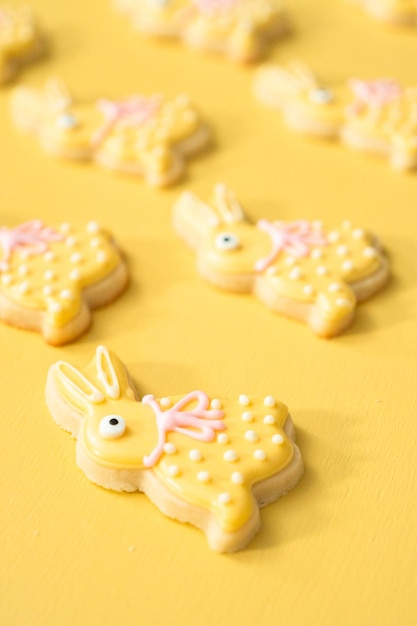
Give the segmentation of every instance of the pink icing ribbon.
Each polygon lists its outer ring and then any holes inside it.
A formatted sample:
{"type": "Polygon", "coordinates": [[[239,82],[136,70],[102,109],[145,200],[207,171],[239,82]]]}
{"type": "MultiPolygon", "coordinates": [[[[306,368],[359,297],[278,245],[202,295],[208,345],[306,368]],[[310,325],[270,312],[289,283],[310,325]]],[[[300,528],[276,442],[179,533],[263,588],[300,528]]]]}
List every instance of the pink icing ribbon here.
{"type": "Polygon", "coordinates": [[[108,135],[111,132],[115,125],[122,122],[126,126],[139,126],[145,123],[155,112],[159,105],[156,101],[137,95],[123,101],[118,102],[105,99],[102,99],[97,102],[97,108],[105,115],[105,121],[102,127],[95,132],[92,138],[93,145],[99,145],[108,135]]]}
{"type": "Polygon", "coordinates": [[[298,257],[304,257],[309,254],[311,247],[327,245],[326,239],[322,232],[312,227],[311,223],[305,220],[297,220],[287,224],[280,222],[272,222],[262,219],[257,222],[257,227],[270,235],[272,243],[272,250],[270,254],[264,258],[258,260],[255,264],[255,270],[261,272],[266,270],[276,259],[280,253],[284,251],[290,255],[298,257]]]}
{"type": "Polygon", "coordinates": [[[3,251],[3,258],[0,262],[0,270],[6,270],[13,251],[23,248],[30,254],[41,254],[47,251],[49,248],[48,244],[55,241],[61,241],[64,237],[60,233],[56,232],[53,228],[44,226],[41,220],[33,220],[24,223],[12,229],[4,227],[0,227],[0,247],[3,251]]]}
{"type": "Polygon", "coordinates": [[[155,413],[158,430],[158,443],[151,453],[143,459],[145,466],[152,467],[158,462],[163,453],[167,432],[176,432],[200,441],[209,442],[215,438],[215,431],[223,431],[226,427],[222,420],[225,411],[220,410],[208,409],[210,401],[207,395],[201,391],[194,391],[187,394],[173,406],[163,411],[153,395],[147,395],[143,398],[142,403],[150,406],[155,413]],[[196,400],[198,405],[190,411],[183,410],[188,404],[196,400]]]}
{"type": "Polygon", "coordinates": [[[382,106],[390,103],[399,97],[402,93],[402,89],[400,85],[391,79],[380,79],[372,81],[367,81],[356,79],[352,79],[349,84],[357,100],[348,110],[354,114],[359,112],[366,106],[382,106]]]}

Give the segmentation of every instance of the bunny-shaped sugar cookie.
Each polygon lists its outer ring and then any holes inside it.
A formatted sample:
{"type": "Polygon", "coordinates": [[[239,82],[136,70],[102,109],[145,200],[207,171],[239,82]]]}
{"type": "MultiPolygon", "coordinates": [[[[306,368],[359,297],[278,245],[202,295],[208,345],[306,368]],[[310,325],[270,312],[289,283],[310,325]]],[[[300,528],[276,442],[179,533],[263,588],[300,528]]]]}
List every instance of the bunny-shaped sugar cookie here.
{"type": "Polygon", "coordinates": [[[12,228],[0,227],[0,319],[12,325],[40,332],[48,344],[59,345],[73,341],[87,329],[91,321],[91,309],[105,305],[115,299],[126,287],[128,276],[126,265],[118,248],[111,235],[100,227],[98,223],[92,221],[83,226],[77,226],[65,223],[55,228],[45,225],[41,220],[32,220],[12,228]]]}
{"type": "Polygon", "coordinates": [[[12,79],[21,67],[37,59],[44,53],[45,47],[44,37],[40,30],[32,12],[29,7],[23,6],[16,8],[4,5],[0,5],[0,85],[12,79]]]}
{"type": "Polygon", "coordinates": [[[196,251],[198,269],[205,279],[224,290],[254,294],[270,308],[289,317],[305,321],[319,336],[331,337],[340,333],[351,324],[357,302],[369,298],[385,284],[388,278],[388,263],[374,236],[344,220],[340,227],[326,232],[320,222],[310,222],[301,219],[288,222],[260,220],[255,224],[249,223],[234,195],[224,184],[217,184],[214,190],[214,198],[210,204],[203,202],[190,192],[184,192],[175,203],[173,209],[173,223],[175,231],[196,251]]]}
{"type": "Polygon", "coordinates": [[[200,390],[177,396],[158,399],[148,394],[138,401],[129,374],[118,357],[103,346],[99,346],[90,365],[80,370],[64,360],[51,365],[47,378],[46,399],[51,413],[57,423],[77,438],[76,451],[77,463],[90,480],[106,488],[121,491],[143,491],[166,516],[195,525],[206,533],[210,547],[215,551],[228,552],[242,549],[252,538],[260,527],[259,508],[272,502],[295,486],[304,470],[301,455],[294,441],[294,428],[286,407],[271,396],[260,398],[241,395],[235,400],[212,398],[200,390]]]}
{"type": "Polygon", "coordinates": [[[185,159],[206,147],[212,135],[185,93],[171,100],[158,94],[149,97],[134,95],[120,101],[100,99],[95,102],[80,102],[74,99],[65,84],[58,80],[48,81],[45,88],[41,90],[21,86],[13,92],[11,103],[11,114],[18,128],[35,134],[46,151],[54,155],[70,159],[95,161],[103,167],[144,177],[147,183],[157,187],[171,184],[181,177],[185,168],[185,159]]]}
{"type": "Polygon", "coordinates": [[[254,62],[264,55],[271,42],[281,37],[288,27],[282,1],[280,0],[114,0],[115,7],[130,17],[138,31],[153,35],[180,39],[193,48],[224,54],[233,60],[239,62],[254,62]]]}
{"type": "Polygon", "coordinates": [[[417,168],[417,85],[410,87],[403,87],[396,81],[384,78],[373,80],[353,79],[339,86],[330,87],[321,82],[307,66],[295,63],[287,68],[270,64],[259,68],[255,74],[254,91],[257,98],[266,105],[279,109],[288,125],[292,128],[308,135],[334,139],[338,139],[352,148],[381,155],[389,159],[393,168],[397,170],[409,170],[417,168]]]}

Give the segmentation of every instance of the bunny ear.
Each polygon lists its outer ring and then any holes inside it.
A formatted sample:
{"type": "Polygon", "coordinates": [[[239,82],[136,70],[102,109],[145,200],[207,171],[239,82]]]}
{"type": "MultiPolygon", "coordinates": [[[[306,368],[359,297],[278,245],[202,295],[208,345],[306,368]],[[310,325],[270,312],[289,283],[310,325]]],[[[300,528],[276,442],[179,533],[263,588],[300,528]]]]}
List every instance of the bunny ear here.
{"type": "Polygon", "coordinates": [[[201,200],[191,192],[187,191],[182,193],[174,204],[172,217],[175,230],[192,248],[198,248],[199,244],[206,238],[208,234],[220,224],[220,219],[215,210],[201,200]]]}
{"type": "Polygon", "coordinates": [[[224,183],[217,183],[213,189],[215,206],[220,216],[221,222],[226,223],[234,223],[244,221],[245,217],[243,210],[236,197],[233,191],[229,189],[224,183]]]}
{"type": "Polygon", "coordinates": [[[62,79],[54,78],[46,82],[45,92],[50,110],[59,111],[66,108],[73,103],[73,98],[67,85],[62,79]]]}
{"type": "Polygon", "coordinates": [[[51,368],[60,383],[60,389],[65,398],[82,410],[89,407],[93,404],[101,404],[105,399],[104,394],[83,374],[79,370],[69,363],[65,361],[59,361],[51,368]]]}
{"type": "Polygon", "coordinates": [[[253,87],[256,97],[265,104],[272,107],[280,109],[293,99],[295,95],[301,91],[318,88],[320,85],[318,80],[313,71],[306,65],[297,61],[295,61],[286,68],[278,65],[270,64],[266,64],[258,69],[255,73],[253,87]]]}
{"type": "Polygon", "coordinates": [[[121,394],[121,381],[116,371],[116,364],[115,357],[112,358],[106,347],[102,346],[97,346],[95,359],[97,372],[97,378],[104,389],[106,396],[112,399],[118,399],[121,394]]]}

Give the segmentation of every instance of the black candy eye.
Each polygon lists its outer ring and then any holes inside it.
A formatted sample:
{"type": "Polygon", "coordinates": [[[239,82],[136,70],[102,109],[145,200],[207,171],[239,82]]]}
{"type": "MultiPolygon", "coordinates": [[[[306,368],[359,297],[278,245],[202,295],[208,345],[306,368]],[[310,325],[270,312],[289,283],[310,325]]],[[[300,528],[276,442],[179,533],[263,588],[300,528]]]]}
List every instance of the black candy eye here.
{"type": "Polygon", "coordinates": [[[126,429],[126,425],[123,417],[116,415],[109,415],[100,420],[99,431],[100,435],[105,439],[116,439],[122,436],[126,429]]]}
{"type": "Polygon", "coordinates": [[[226,233],[221,233],[216,237],[215,242],[216,247],[222,250],[234,250],[238,248],[240,244],[239,238],[233,233],[224,232],[226,233]]]}

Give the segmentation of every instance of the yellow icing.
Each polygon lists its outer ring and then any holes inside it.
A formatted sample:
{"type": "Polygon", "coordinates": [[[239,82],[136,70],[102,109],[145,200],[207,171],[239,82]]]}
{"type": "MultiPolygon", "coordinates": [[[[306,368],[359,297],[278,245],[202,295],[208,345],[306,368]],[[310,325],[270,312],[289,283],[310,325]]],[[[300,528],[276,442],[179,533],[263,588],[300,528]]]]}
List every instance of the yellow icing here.
{"type": "MultiPolygon", "coordinates": [[[[151,407],[134,400],[123,366],[114,354],[110,354],[111,362],[119,383],[120,393],[118,398],[110,398],[97,374],[97,363],[94,359],[87,368],[79,371],[68,365],[56,364],[54,371],[54,377],[60,394],[82,417],[82,425],[78,436],[87,455],[100,466],[115,469],[138,470],[154,472],[161,482],[184,502],[207,509],[215,514],[220,525],[226,530],[235,531],[245,524],[252,514],[254,505],[251,489],[252,485],[278,472],[289,464],[293,456],[293,445],[282,429],[289,414],[287,408],[280,402],[274,400],[274,406],[267,406],[264,399],[249,397],[248,407],[237,400],[217,399],[224,414],[223,421],[226,427],[212,442],[201,442],[178,432],[168,432],[166,441],[169,445],[155,466],[149,468],[144,465],[143,458],[153,450],[158,440],[158,432],[155,414],[151,407]],[[120,438],[111,440],[105,439],[100,435],[99,428],[101,419],[109,415],[121,415],[126,423],[126,431],[120,438]],[[84,380],[90,381],[104,397],[96,402],[91,402],[91,390],[84,380]],[[229,451],[234,451],[238,457],[235,461],[227,460],[229,451]],[[209,480],[205,482],[199,478],[203,472],[208,472],[209,480]],[[221,494],[228,494],[229,502],[223,503],[221,494]],[[237,473],[241,483],[234,482],[237,473]],[[260,455],[266,458],[255,458],[260,455]]],[[[166,401],[171,406],[183,397],[179,395],[159,401],[162,410],[166,410],[166,401]]],[[[186,408],[191,411],[196,401],[192,401],[186,408]]]]}
{"type": "Polygon", "coordinates": [[[105,278],[121,263],[121,257],[109,234],[97,227],[93,222],[85,226],[62,225],[55,230],[64,237],[62,241],[55,241],[48,243],[48,250],[42,254],[27,254],[23,248],[14,251],[8,263],[8,268],[0,272],[0,292],[7,299],[25,308],[43,311],[47,314],[49,323],[57,328],[63,326],[76,316],[80,308],[83,289],[105,278]]]}
{"type": "MultiPolygon", "coordinates": [[[[313,247],[307,257],[296,257],[282,251],[268,269],[263,272],[260,280],[267,281],[278,295],[308,303],[316,303],[323,318],[336,320],[344,316],[356,306],[356,297],[350,284],[370,277],[380,269],[382,264],[381,253],[374,247],[372,236],[361,229],[352,227],[348,222],[333,231],[322,231],[328,241],[326,245],[313,247]]],[[[211,231],[207,240],[201,248],[201,257],[210,268],[221,275],[229,275],[255,274],[254,267],[256,261],[267,256],[271,249],[271,241],[269,235],[248,222],[237,222],[232,224],[221,224],[211,231]],[[241,245],[235,250],[220,250],[216,245],[216,239],[221,232],[236,234],[241,245]]]]}
{"type": "Polygon", "coordinates": [[[32,13],[28,7],[13,8],[9,6],[4,6],[0,5],[0,72],[7,71],[9,64],[16,61],[21,62],[25,62],[38,50],[40,41],[40,34],[32,13]]]}

